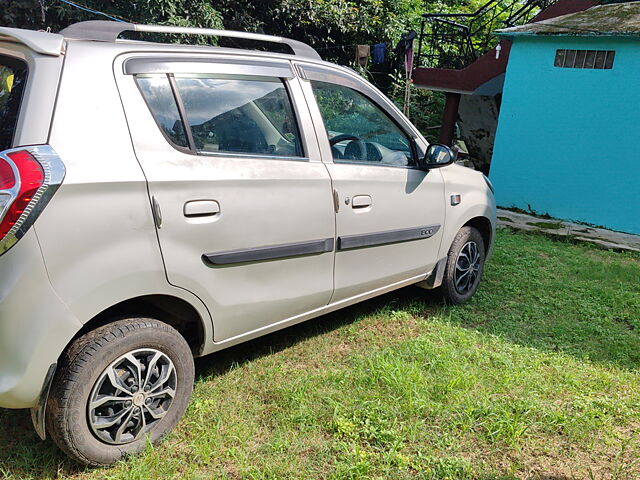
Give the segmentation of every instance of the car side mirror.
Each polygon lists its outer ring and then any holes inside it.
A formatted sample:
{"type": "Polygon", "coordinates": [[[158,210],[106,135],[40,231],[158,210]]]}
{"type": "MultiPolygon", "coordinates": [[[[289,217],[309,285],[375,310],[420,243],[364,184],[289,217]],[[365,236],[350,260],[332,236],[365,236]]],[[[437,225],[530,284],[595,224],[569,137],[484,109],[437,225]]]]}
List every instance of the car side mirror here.
{"type": "Polygon", "coordinates": [[[421,162],[421,168],[426,170],[427,169],[438,168],[449,165],[455,161],[458,155],[448,146],[441,144],[430,144],[425,155],[421,162]]]}

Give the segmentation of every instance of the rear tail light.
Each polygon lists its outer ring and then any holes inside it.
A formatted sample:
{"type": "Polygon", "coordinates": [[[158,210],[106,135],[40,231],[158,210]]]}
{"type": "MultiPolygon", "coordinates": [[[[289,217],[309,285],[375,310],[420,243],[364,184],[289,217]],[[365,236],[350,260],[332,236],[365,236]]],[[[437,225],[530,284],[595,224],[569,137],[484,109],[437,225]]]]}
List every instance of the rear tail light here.
{"type": "Polygon", "coordinates": [[[45,145],[19,148],[0,152],[0,255],[7,251],[28,231],[62,182],[65,174],[65,166],[51,147],[45,145]]]}
{"type": "Polygon", "coordinates": [[[0,190],[8,190],[14,188],[15,184],[16,177],[11,164],[1,158],[0,159],[0,190]]]}

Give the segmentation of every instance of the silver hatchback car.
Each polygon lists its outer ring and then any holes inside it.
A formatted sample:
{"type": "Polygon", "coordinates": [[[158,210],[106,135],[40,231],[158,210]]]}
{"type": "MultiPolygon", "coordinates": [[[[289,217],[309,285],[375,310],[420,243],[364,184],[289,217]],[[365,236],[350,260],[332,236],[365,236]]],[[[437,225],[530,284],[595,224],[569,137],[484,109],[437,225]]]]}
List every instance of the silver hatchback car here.
{"type": "Polygon", "coordinates": [[[457,165],[448,146],[431,145],[385,96],[350,69],[327,63],[308,45],[284,38],[234,32],[96,21],[75,24],[57,34],[0,27],[0,408],[31,408],[34,426],[43,439],[46,431],[66,454],[86,465],[105,465],[144,448],[147,439],[155,443],[176,426],[188,404],[194,381],[194,357],[202,356],[407,285],[439,288],[448,303],[468,300],[477,289],[495,234],[495,204],[491,183],[480,173],[457,165]],[[291,52],[282,53],[155,43],[119,39],[124,31],[228,36],[268,42],[291,52]]]}

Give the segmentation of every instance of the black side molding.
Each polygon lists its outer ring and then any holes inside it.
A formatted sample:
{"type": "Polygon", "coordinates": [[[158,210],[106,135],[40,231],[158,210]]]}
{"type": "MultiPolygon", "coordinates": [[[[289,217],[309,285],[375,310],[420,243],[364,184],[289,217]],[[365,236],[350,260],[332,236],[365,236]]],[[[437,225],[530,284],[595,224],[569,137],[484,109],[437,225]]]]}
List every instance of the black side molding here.
{"type": "Polygon", "coordinates": [[[207,253],[202,256],[203,261],[207,264],[212,265],[226,265],[249,262],[255,262],[306,255],[310,255],[331,252],[334,250],[334,238],[325,239],[263,247],[215,253],[207,253]]]}
{"type": "Polygon", "coordinates": [[[337,245],[339,250],[346,250],[376,246],[387,244],[424,239],[429,238],[436,234],[442,226],[437,224],[420,227],[372,233],[368,234],[343,236],[339,237],[337,245]]]}

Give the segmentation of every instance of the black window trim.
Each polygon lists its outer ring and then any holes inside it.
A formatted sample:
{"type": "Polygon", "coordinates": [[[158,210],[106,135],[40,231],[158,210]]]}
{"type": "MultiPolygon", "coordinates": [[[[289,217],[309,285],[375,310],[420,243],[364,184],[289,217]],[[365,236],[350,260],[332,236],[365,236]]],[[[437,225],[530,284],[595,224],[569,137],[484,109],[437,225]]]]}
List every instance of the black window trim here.
{"type": "Polygon", "coordinates": [[[193,152],[197,152],[192,130],[190,124],[189,124],[185,106],[181,96],[179,93],[174,73],[168,73],[167,76],[178,111],[187,139],[189,150],[193,152]]]}
{"type": "MultiPolygon", "coordinates": [[[[303,132],[299,118],[299,112],[294,101],[286,81],[288,78],[276,77],[265,75],[249,75],[252,76],[260,76],[279,80],[285,90],[291,109],[294,121],[298,131],[298,135],[300,150],[300,155],[296,156],[285,156],[262,154],[251,154],[232,152],[212,152],[200,150],[196,148],[191,127],[188,121],[185,106],[177,87],[174,73],[148,73],[138,72],[133,75],[137,86],[156,124],[164,137],[173,148],[183,153],[194,155],[230,158],[246,158],[276,160],[281,160],[309,162],[310,161],[303,138],[303,132]],[[170,138],[166,134],[159,124],[153,111],[148,102],[137,81],[138,75],[158,75],[167,76],[172,92],[185,133],[189,147],[185,147],[178,145],[170,138]]],[[[240,77],[248,75],[236,74],[232,76],[240,77]]],[[[191,72],[195,75],[203,75],[199,72],[191,72]]]]}

